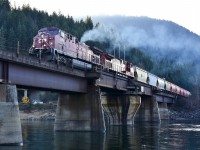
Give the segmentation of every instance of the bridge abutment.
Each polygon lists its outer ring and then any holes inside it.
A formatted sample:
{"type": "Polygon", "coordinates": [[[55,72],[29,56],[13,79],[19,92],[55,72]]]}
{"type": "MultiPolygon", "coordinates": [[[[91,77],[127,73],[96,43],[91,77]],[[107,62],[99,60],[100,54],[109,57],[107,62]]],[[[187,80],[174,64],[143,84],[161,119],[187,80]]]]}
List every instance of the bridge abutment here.
{"type": "Polygon", "coordinates": [[[19,107],[17,97],[17,90],[15,85],[4,84],[0,84],[0,144],[3,145],[22,145],[23,143],[22,137],[21,124],[19,111],[19,107]]]}
{"type": "Polygon", "coordinates": [[[141,103],[141,101],[140,96],[136,96],[128,95],[124,94],[110,94],[102,95],[101,97],[101,101],[105,115],[108,119],[109,126],[110,125],[122,125],[126,124],[131,125],[134,123],[134,116],[136,113],[141,103]]]}
{"type": "Polygon", "coordinates": [[[105,131],[105,125],[102,108],[100,98],[100,88],[93,85],[94,86],[89,86],[88,91],[89,92],[85,94],[75,93],[65,94],[61,94],[59,97],[56,113],[56,117],[54,129],[56,131],[105,131]]]}

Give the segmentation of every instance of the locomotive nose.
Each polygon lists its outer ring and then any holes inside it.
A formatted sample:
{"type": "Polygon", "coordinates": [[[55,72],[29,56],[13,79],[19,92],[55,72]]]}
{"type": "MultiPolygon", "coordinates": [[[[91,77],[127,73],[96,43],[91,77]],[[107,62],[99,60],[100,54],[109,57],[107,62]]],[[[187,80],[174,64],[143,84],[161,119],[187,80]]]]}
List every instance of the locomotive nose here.
{"type": "Polygon", "coordinates": [[[43,39],[44,38],[44,34],[41,34],[41,39],[43,39]]]}
{"type": "Polygon", "coordinates": [[[48,34],[41,34],[40,37],[40,39],[46,42],[48,38],[48,34]]]}

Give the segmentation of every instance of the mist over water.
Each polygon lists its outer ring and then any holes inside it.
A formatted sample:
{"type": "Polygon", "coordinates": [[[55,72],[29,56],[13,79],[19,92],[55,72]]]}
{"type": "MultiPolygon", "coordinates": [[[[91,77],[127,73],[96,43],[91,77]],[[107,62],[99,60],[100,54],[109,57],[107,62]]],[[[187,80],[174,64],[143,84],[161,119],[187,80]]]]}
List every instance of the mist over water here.
{"type": "MultiPolygon", "coordinates": [[[[186,69],[185,73],[188,72],[188,68],[186,66],[190,65],[189,72],[193,71],[192,72],[193,76],[199,75],[200,63],[199,59],[200,57],[200,37],[196,34],[191,32],[187,29],[181,26],[169,21],[162,20],[158,20],[145,17],[136,17],[114,16],[106,17],[108,16],[104,16],[100,17],[94,17],[93,20],[96,23],[100,22],[100,25],[92,30],[86,32],[81,39],[82,42],[89,41],[87,40],[102,42],[109,42],[111,46],[110,46],[109,50],[111,51],[118,46],[123,51],[125,47],[127,53],[132,48],[137,48],[147,55],[151,57],[151,58],[155,64],[160,65],[161,61],[168,60],[170,64],[166,68],[162,68],[159,70],[165,73],[175,67],[180,66],[184,69],[186,69]]],[[[194,78],[187,75],[188,80],[191,80],[190,83],[194,82],[194,78]]],[[[155,70],[155,68],[152,69],[155,70]]]]}

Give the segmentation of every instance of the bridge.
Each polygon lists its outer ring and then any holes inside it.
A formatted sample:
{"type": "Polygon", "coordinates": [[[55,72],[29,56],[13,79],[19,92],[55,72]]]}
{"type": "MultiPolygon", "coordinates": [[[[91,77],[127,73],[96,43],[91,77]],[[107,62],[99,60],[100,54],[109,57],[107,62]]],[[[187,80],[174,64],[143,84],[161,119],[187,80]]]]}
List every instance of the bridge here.
{"type": "Polygon", "coordinates": [[[55,90],[60,93],[57,107],[55,123],[54,127],[55,131],[100,131],[104,132],[106,129],[106,125],[133,125],[135,121],[155,121],[159,122],[164,119],[169,119],[169,113],[168,108],[177,99],[177,95],[168,91],[162,90],[139,81],[122,74],[117,73],[104,68],[89,64],[77,67],[75,63],[70,63],[66,66],[42,60],[29,56],[27,50],[25,52],[19,45],[9,50],[0,47],[0,144],[18,144],[23,142],[22,137],[18,102],[17,99],[17,88],[32,88],[48,90],[55,90]]]}

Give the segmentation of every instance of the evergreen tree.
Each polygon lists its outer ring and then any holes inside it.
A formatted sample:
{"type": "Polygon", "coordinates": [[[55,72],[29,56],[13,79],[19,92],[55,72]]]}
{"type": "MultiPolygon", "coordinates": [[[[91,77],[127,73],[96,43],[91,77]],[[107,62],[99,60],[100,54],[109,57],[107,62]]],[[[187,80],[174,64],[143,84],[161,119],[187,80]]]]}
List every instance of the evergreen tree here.
{"type": "Polygon", "coordinates": [[[3,28],[1,28],[0,31],[0,50],[5,50],[5,41],[3,28]]]}
{"type": "Polygon", "coordinates": [[[11,11],[11,9],[10,2],[7,0],[1,0],[0,3],[0,9],[1,7],[0,12],[6,12],[11,11]]]}
{"type": "Polygon", "coordinates": [[[92,29],[93,27],[93,23],[91,17],[87,16],[86,20],[85,21],[85,22],[87,29],[92,29]]]}
{"type": "Polygon", "coordinates": [[[9,14],[11,10],[10,3],[8,0],[0,0],[0,28],[1,28],[3,24],[4,26],[4,20],[6,20],[8,16],[8,14],[9,14]]]}
{"type": "Polygon", "coordinates": [[[17,41],[14,30],[13,28],[10,28],[8,32],[8,39],[6,40],[7,50],[14,51],[16,50],[17,46],[17,41]]]}

